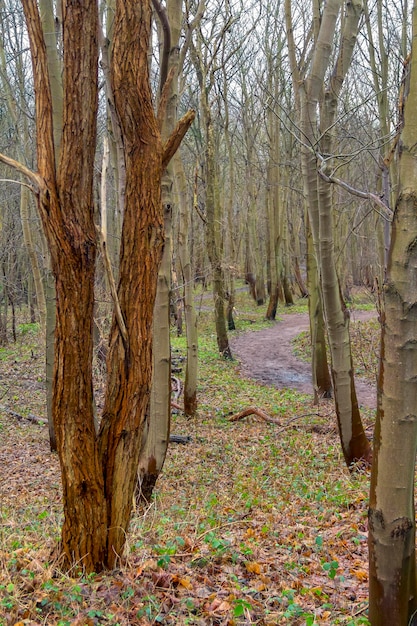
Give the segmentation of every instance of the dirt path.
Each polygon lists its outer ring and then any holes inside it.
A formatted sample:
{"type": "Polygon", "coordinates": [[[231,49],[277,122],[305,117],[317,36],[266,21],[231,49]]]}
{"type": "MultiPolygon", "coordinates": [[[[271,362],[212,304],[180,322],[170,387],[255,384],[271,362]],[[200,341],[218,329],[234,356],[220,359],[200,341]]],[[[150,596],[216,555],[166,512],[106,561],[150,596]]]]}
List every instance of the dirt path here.
{"type": "MultiPolygon", "coordinates": [[[[309,328],[308,314],[286,314],[274,326],[258,331],[245,333],[232,339],[231,344],[233,354],[241,362],[241,371],[243,375],[280,389],[285,388],[292,388],[306,394],[313,394],[310,364],[300,360],[293,354],[292,340],[299,334],[309,328]]],[[[366,382],[356,379],[356,388],[360,405],[376,408],[376,390],[366,382]]],[[[376,316],[374,311],[355,311],[352,315],[352,321],[364,321],[376,316]]]]}

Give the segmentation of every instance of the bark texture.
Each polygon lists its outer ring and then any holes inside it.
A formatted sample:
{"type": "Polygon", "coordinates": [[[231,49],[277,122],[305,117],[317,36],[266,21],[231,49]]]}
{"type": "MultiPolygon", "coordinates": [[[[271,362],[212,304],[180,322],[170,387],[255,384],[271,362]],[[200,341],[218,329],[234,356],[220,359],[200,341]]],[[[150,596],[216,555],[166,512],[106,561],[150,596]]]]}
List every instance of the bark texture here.
{"type": "Polygon", "coordinates": [[[125,209],[121,240],[119,280],[108,350],[108,376],[103,415],[98,437],[95,432],[92,375],[94,289],[96,250],[96,231],[94,221],[93,182],[98,92],[98,8],[95,0],[76,3],[66,0],[62,5],[63,49],[63,119],[58,167],[56,161],[52,100],[45,43],[36,0],[23,0],[33,62],[36,103],[38,172],[33,172],[2,155],[2,161],[13,165],[28,177],[37,193],[39,209],[49,247],[56,284],[56,327],[52,409],[63,484],[64,518],[62,533],[63,563],[69,567],[75,564],[89,572],[113,567],[122,553],[130,518],[144,418],[148,403],[152,372],[152,320],[158,270],[164,242],[161,191],[162,173],[194,117],[191,112],[182,120],[164,145],[161,137],[160,126],[153,110],[148,70],[148,54],[151,25],[151,8],[149,0],[116,0],[111,68],[111,77],[115,106],[122,131],[126,180],[125,209]]]}
{"type": "Polygon", "coordinates": [[[417,2],[413,4],[413,51],[410,74],[405,81],[405,94],[404,125],[400,140],[399,191],[394,216],[386,282],[384,289],[385,310],[384,314],[378,392],[377,420],[374,441],[374,458],[372,470],[369,515],[370,620],[373,626],[406,626],[411,623],[417,607],[415,532],[414,481],[417,434],[417,288],[416,278],[417,256],[417,175],[416,170],[417,148],[417,60],[415,46],[417,35],[417,2]]]}

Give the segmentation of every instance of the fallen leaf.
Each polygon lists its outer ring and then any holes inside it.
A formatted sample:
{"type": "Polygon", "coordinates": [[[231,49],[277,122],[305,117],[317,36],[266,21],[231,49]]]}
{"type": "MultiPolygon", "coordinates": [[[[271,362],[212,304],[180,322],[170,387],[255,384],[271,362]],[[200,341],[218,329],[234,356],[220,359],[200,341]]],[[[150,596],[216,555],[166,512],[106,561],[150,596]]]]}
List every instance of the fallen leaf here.
{"type": "Polygon", "coordinates": [[[251,573],[258,574],[262,573],[261,572],[261,566],[259,563],[255,562],[246,562],[245,565],[247,571],[251,573]]]}
{"type": "Polygon", "coordinates": [[[368,572],[365,570],[357,569],[359,570],[351,569],[350,572],[353,576],[355,576],[358,580],[363,581],[367,581],[368,579],[368,572]]]}

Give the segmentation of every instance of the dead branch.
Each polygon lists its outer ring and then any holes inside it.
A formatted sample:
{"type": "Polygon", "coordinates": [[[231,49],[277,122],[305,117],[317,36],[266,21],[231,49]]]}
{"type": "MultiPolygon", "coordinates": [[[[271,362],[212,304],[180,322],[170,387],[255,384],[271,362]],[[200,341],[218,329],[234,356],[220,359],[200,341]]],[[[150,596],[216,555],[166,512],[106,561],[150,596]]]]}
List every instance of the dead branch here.
{"type": "Polygon", "coordinates": [[[195,110],[190,110],[178,121],[174,130],[164,145],[162,157],[162,167],[164,170],[179,147],[184,136],[194,120],[195,116],[195,110]]]}
{"type": "Polygon", "coordinates": [[[169,439],[170,443],[176,443],[185,445],[191,442],[192,440],[190,436],[172,435],[174,434],[171,434],[169,439]]]}
{"type": "Polygon", "coordinates": [[[236,414],[229,418],[229,421],[233,422],[238,421],[250,415],[255,415],[259,417],[265,421],[282,427],[275,432],[278,434],[284,431],[289,427],[291,423],[299,419],[312,416],[322,417],[321,413],[310,413],[297,415],[290,418],[284,425],[278,420],[268,415],[267,413],[256,407],[250,407],[236,414]]]}
{"type": "MultiPolygon", "coordinates": [[[[23,415],[16,412],[4,406],[1,406],[0,409],[15,418],[19,421],[26,420],[32,423],[43,425],[47,425],[48,422],[47,419],[42,418],[30,413],[27,415],[23,415]]],[[[176,443],[185,445],[191,442],[192,440],[190,436],[186,436],[171,434],[169,439],[171,443],[176,443]]],[[[171,404],[176,408],[181,409],[181,407],[175,403],[171,404]]]]}
{"type": "Polygon", "coordinates": [[[270,416],[262,410],[255,407],[250,407],[236,414],[229,418],[229,421],[233,422],[238,421],[250,415],[256,415],[268,423],[272,423],[277,425],[281,425],[280,421],[270,416]]]}
{"type": "Polygon", "coordinates": [[[18,420],[18,421],[25,420],[30,421],[28,422],[44,425],[48,423],[47,419],[42,418],[30,413],[28,415],[24,415],[20,414],[13,410],[5,406],[1,406],[0,409],[18,420]]]}
{"type": "Polygon", "coordinates": [[[296,416],[294,416],[287,421],[285,425],[276,432],[276,434],[278,434],[286,430],[292,422],[305,417],[316,416],[320,417],[322,416],[318,413],[309,413],[305,414],[301,414],[296,416]]]}

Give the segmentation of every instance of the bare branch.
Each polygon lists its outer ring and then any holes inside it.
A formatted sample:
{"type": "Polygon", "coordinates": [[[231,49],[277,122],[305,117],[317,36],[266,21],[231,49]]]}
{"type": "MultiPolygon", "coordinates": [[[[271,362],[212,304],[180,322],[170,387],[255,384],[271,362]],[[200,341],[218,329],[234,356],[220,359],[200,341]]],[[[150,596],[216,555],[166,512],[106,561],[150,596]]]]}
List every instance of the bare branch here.
{"type": "MultiPolygon", "coordinates": [[[[34,193],[38,193],[44,186],[43,180],[40,175],[34,172],[21,163],[12,158],[6,156],[0,153],[0,161],[9,166],[12,167],[17,171],[23,175],[30,181],[32,182],[33,186],[27,185],[34,193]]],[[[18,181],[11,181],[14,182],[20,182],[18,181]]]]}
{"type": "Polygon", "coordinates": [[[195,118],[195,110],[190,110],[178,121],[175,129],[165,144],[163,151],[162,164],[163,169],[165,169],[179,147],[185,135],[195,118]]]}
{"type": "Polygon", "coordinates": [[[104,238],[102,230],[96,225],[96,230],[100,245],[107,277],[115,309],[115,316],[124,342],[127,343],[128,339],[128,335],[126,325],[123,316],[118,297],[117,290],[109,256],[105,239],[104,238]]]}
{"type": "Polygon", "coordinates": [[[322,161],[322,167],[318,171],[319,176],[327,183],[335,184],[339,186],[350,193],[350,194],[360,198],[369,200],[382,210],[381,214],[383,218],[389,221],[393,219],[393,212],[383,201],[379,196],[373,193],[356,189],[344,181],[332,175],[325,174],[326,163],[322,156],[318,154],[318,158],[322,161]]]}
{"type": "Polygon", "coordinates": [[[205,0],[200,0],[197,9],[196,14],[192,22],[187,24],[187,29],[185,41],[180,51],[179,66],[179,72],[181,72],[183,67],[185,58],[190,44],[193,31],[198,27],[201,20],[203,16],[205,9],[205,0]]]}
{"type": "Polygon", "coordinates": [[[168,75],[168,66],[171,49],[171,35],[170,26],[166,10],[158,0],[151,0],[160,21],[163,32],[163,48],[160,71],[160,93],[162,94],[168,75]]]}

